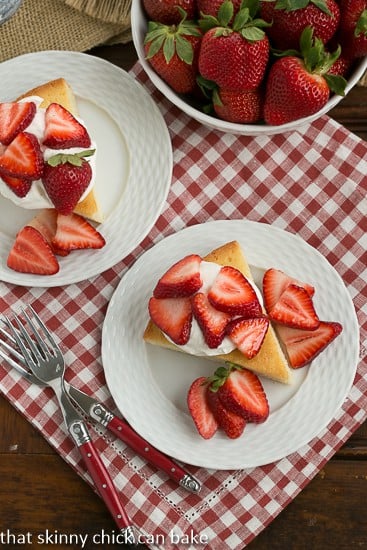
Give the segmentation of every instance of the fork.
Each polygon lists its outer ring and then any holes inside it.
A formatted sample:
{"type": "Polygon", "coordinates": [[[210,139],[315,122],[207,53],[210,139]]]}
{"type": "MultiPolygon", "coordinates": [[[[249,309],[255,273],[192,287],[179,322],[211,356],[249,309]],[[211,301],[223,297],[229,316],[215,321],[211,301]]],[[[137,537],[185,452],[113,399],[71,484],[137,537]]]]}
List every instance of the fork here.
{"type": "Polygon", "coordinates": [[[32,307],[28,306],[32,319],[25,309],[21,309],[29,329],[27,330],[17,315],[12,316],[16,326],[12,323],[8,317],[4,316],[3,321],[10,331],[25,361],[26,365],[34,376],[46,385],[53,389],[58,399],[68,431],[78,448],[86,466],[100,494],[113,517],[125,541],[130,544],[136,544],[135,531],[130,519],[118,497],[116,490],[104,464],[97,452],[91,439],[85,422],[81,416],[75,409],[66,391],[64,379],[65,363],[62,353],[52,335],[32,307]],[[44,335],[43,339],[39,333],[40,328],[44,335]]]}

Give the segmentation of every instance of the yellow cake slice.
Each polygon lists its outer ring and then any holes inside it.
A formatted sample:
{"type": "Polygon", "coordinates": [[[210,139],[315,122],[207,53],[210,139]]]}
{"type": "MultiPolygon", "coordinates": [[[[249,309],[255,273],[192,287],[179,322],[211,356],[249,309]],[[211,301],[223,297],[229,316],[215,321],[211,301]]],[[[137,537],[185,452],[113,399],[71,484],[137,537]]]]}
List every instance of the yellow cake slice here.
{"type": "MultiPolygon", "coordinates": [[[[229,361],[253,371],[257,374],[285,384],[290,384],[292,381],[292,373],[273,328],[270,324],[269,328],[259,352],[256,356],[251,359],[247,358],[237,349],[225,355],[215,355],[207,358],[222,362],[229,361]]],[[[227,265],[238,269],[248,279],[253,281],[253,277],[250,268],[239,243],[236,241],[232,241],[214,250],[202,259],[206,261],[216,263],[223,266],[227,265]]],[[[144,331],[143,339],[148,343],[166,348],[182,351],[179,347],[169,341],[158,327],[150,319],[144,331]]]]}
{"type": "MultiPolygon", "coordinates": [[[[76,117],[78,116],[78,111],[75,96],[71,87],[64,78],[60,78],[47,82],[28,91],[21,95],[17,100],[32,96],[37,96],[44,99],[40,106],[45,108],[52,103],[57,103],[61,105],[76,117]]],[[[87,196],[75,207],[74,212],[75,212],[94,221],[99,222],[103,222],[103,214],[94,189],[91,189],[87,196]]]]}

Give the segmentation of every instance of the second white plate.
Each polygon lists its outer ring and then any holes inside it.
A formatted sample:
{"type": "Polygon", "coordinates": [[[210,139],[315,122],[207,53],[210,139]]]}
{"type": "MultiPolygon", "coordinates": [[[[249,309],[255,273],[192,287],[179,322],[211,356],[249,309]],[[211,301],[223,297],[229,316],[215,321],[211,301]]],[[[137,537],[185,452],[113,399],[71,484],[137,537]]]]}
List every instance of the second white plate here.
{"type": "Polygon", "coordinates": [[[102,338],[102,356],[106,379],[112,395],[121,412],[138,433],[159,449],[177,459],[190,464],[215,469],[231,469],[255,467],[276,461],[297,450],[321,432],[334,417],[346,397],[353,382],[358,361],[359,341],[359,329],[353,303],[339,275],[323,256],[297,236],[265,224],[237,220],[233,221],[217,221],[187,228],[163,240],[143,255],[124,276],[110,302],[104,324],[102,338]],[[216,365],[212,361],[155,347],[144,343],[142,337],[148,318],[147,303],[159,276],[173,263],[189,253],[205,254],[234,238],[239,241],[253,270],[256,282],[260,285],[263,272],[270,267],[276,267],[299,279],[312,283],[316,287],[315,304],[320,319],[338,321],[344,326],[341,335],[307,367],[294,371],[295,379],[291,387],[263,379],[271,410],[268,420],[260,425],[248,424],[240,439],[230,440],[219,431],[210,441],[203,440],[197,432],[187,410],[186,397],[189,386],[196,377],[213,373],[216,365]]]}
{"type": "Polygon", "coordinates": [[[141,85],[126,72],[106,61],[90,55],[74,52],[48,51],[23,55],[0,64],[0,78],[2,85],[0,101],[11,101],[25,91],[54,78],[63,77],[70,83],[76,95],[79,111],[97,145],[97,174],[96,191],[107,216],[106,221],[98,227],[108,243],[103,249],[97,251],[79,251],[61,259],[59,273],[49,277],[18,273],[7,268],[6,259],[17,232],[35,213],[31,210],[25,210],[14,205],[8,200],[0,197],[0,280],[21,285],[49,287],[74,283],[94,276],[109,268],[128,255],[147,235],[160,213],[168,193],[172,175],[172,149],[169,133],[163,117],[154,101],[141,85]]]}

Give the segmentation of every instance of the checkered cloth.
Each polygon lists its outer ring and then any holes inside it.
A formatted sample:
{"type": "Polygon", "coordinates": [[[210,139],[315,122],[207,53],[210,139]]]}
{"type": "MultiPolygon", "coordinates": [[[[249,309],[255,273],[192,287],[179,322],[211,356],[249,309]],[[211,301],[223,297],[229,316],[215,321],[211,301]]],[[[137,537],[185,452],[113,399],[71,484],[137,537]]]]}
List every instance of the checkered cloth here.
{"type": "MultiPolygon", "coordinates": [[[[228,471],[212,471],[189,466],[188,470],[202,481],[203,487],[199,495],[189,494],[109,434],[92,427],[93,438],[126,505],[127,511],[135,524],[148,537],[149,547],[172,548],[242,549],[258,534],[291,502],[365,419],[367,408],[367,268],[367,144],[325,115],[302,131],[269,137],[242,137],[214,132],[194,121],[174,107],[155,90],[137,64],[133,71],[136,77],[151,93],[165,117],[172,139],[174,158],[173,181],[166,203],[155,226],[141,244],[117,265],[93,279],[78,284],[50,289],[26,288],[0,283],[1,311],[19,310],[22,303],[33,302],[45,321],[61,340],[68,365],[68,380],[94,395],[113,410],[114,404],[106,386],[101,361],[101,330],[108,303],[123,274],[145,250],[168,235],[190,225],[217,219],[247,219],[267,223],[297,234],[321,252],[342,276],[354,301],[361,329],[360,360],[354,384],[343,407],[325,430],[298,451],[276,463],[248,470],[228,471]],[[202,546],[185,544],[174,546],[175,537],[192,539],[195,535],[210,541],[202,546]]],[[[0,389],[15,407],[39,430],[61,456],[82,476],[90,482],[77,451],[67,436],[58,406],[51,390],[31,386],[13,370],[0,364],[0,389]]]]}

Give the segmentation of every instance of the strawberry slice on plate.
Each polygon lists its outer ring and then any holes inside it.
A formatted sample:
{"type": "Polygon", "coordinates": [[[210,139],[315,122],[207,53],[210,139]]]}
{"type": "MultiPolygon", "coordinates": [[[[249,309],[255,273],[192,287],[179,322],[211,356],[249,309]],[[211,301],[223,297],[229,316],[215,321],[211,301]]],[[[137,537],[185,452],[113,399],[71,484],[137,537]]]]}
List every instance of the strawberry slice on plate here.
{"type": "Polygon", "coordinates": [[[218,388],[218,396],[225,407],[231,411],[243,417],[246,421],[258,423],[264,422],[269,417],[269,406],[267,398],[259,377],[254,373],[245,369],[233,369],[229,374],[223,385],[218,388]]]}
{"type": "Polygon", "coordinates": [[[33,227],[29,226],[24,226],[18,233],[7,260],[7,266],[12,269],[19,272],[43,275],[53,275],[59,271],[59,265],[51,248],[40,232],[33,227]]]}
{"type": "Polygon", "coordinates": [[[208,382],[205,377],[199,377],[192,382],[187,395],[187,403],[190,414],[200,435],[205,439],[209,439],[213,437],[218,428],[218,423],[209,405],[207,394],[208,382]]]}
{"type": "Polygon", "coordinates": [[[263,290],[264,304],[267,311],[271,311],[284,291],[290,284],[295,284],[306,289],[311,298],[314,294],[315,290],[311,284],[302,282],[292,277],[280,270],[275,268],[270,268],[264,273],[263,282],[263,290]]]}
{"type": "Polygon", "coordinates": [[[24,102],[20,103],[16,102],[5,102],[0,104],[0,142],[5,145],[9,145],[13,140],[17,134],[25,130],[31,124],[36,112],[36,106],[34,102],[24,102]]]}
{"type": "Polygon", "coordinates": [[[192,320],[192,310],[190,298],[186,297],[180,298],[171,298],[159,299],[152,296],[149,301],[148,307],[150,316],[153,322],[177,345],[183,345],[187,343],[190,336],[192,320]]]}
{"type": "Polygon", "coordinates": [[[218,392],[211,391],[209,386],[207,390],[207,398],[209,405],[220,428],[223,429],[227,436],[232,439],[235,439],[241,436],[244,431],[247,422],[243,417],[236,414],[227,409],[222,403],[218,396],[218,392]]]}
{"type": "Polygon", "coordinates": [[[316,329],[319,324],[319,319],[316,312],[311,298],[305,289],[294,284],[290,284],[285,290],[273,308],[269,312],[269,317],[275,322],[295,328],[310,330],[316,329]]]}
{"type": "Polygon", "coordinates": [[[296,329],[284,326],[277,326],[277,333],[287,352],[290,364],[294,368],[299,368],[308,364],[336,338],[342,331],[342,326],[339,322],[325,321],[320,321],[319,325],[316,329],[311,331],[307,330],[296,329]]]}
{"type": "Polygon", "coordinates": [[[44,165],[43,156],[36,136],[28,132],[20,132],[0,156],[0,175],[4,174],[13,177],[34,180],[40,178],[42,174],[44,165]]]}
{"type": "Polygon", "coordinates": [[[21,198],[25,197],[28,193],[32,185],[32,180],[20,178],[4,175],[1,176],[3,180],[14,193],[21,198]]]}
{"type": "Polygon", "coordinates": [[[55,149],[64,149],[76,147],[86,148],[90,147],[91,143],[90,137],[86,129],[72,114],[59,104],[55,103],[51,103],[46,110],[45,119],[45,131],[43,143],[47,147],[55,149]]]}
{"type": "Polygon", "coordinates": [[[249,359],[253,358],[259,352],[267,332],[269,325],[269,321],[267,317],[263,316],[249,319],[245,318],[239,318],[235,319],[228,324],[226,331],[229,337],[240,351],[249,359]]]}
{"type": "Polygon", "coordinates": [[[102,248],[105,244],[105,239],[95,227],[79,214],[73,213],[66,215],[60,214],[58,213],[56,220],[56,231],[51,241],[52,246],[57,250],[67,252],[78,249],[97,249],[102,248]]]}
{"type": "Polygon", "coordinates": [[[202,282],[200,272],[200,266],[202,259],[199,255],[191,254],[176,262],[159,280],[152,294],[157,298],[180,297],[191,296],[201,288],[202,282]]]}
{"type": "Polygon", "coordinates": [[[211,305],[206,294],[198,292],[191,299],[193,314],[201,329],[205,341],[209,348],[213,349],[218,347],[224,338],[227,325],[231,318],[229,314],[220,311],[211,305]]]}
{"type": "Polygon", "coordinates": [[[211,304],[218,310],[223,311],[232,315],[240,315],[250,317],[256,317],[262,313],[260,304],[255,291],[249,282],[240,271],[233,267],[229,266],[223,266],[220,270],[208,294],[208,298],[211,304]]]}

